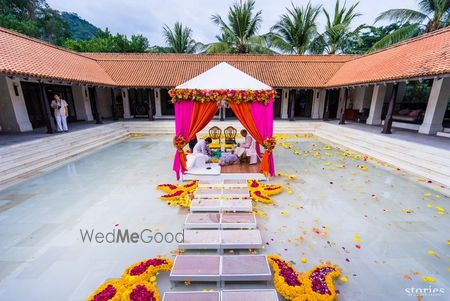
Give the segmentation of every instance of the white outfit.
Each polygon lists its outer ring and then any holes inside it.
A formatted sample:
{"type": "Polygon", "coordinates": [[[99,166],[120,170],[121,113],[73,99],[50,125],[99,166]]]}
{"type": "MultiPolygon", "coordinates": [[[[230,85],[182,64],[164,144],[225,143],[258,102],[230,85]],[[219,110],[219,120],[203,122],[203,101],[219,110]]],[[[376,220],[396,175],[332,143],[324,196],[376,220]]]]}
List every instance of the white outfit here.
{"type": "Polygon", "coordinates": [[[205,141],[206,140],[199,140],[196,144],[193,149],[193,152],[194,154],[199,153],[207,156],[210,157],[211,153],[211,152],[208,146],[205,141]]]}
{"type": "Polygon", "coordinates": [[[205,141],[206,140],[199,140],[196,144],[193,149],[193,152],[187,156],[187,169],[189,170],[193,168],[202,168],[206,167],[206,162],[207,162],[211,159],[210,154],[211,156],[211,151],[205,141]]]}
{"type": "Polygon", "coordinates": [[[244,154],[249,157],[250,157],[250,164],[256,164],[257,162],[256,142],[248,133],[245,138],[245,142],[240,145],[240,146],[235,148],[235,154],[239,157],[240,157],[244,154]]]}
{"type": "Polygon", "coordinates": [[[53,100],[50,106],[54,109],[54,113],[57,125],[57,131],[61,132],[62,131],[68,131],[67,122],[68,105],[66,101],[64,99],[61,99],[57,100],[53,100]]]}

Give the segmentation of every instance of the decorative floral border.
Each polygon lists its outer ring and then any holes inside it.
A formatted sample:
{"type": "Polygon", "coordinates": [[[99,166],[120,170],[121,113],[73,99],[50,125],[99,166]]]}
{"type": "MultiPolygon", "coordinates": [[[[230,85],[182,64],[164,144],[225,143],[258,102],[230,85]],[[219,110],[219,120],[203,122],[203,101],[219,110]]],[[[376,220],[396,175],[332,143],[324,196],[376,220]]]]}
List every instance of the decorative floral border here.
{"type": "Polygon", "coordinates": [[[155,284],[153,283],[136,283],[129,287],[122,293],[122,297],[121,301],[160,301],[160,296],[155,284]]]}
{"type": "Polygon", "coordinates": [[[329,264],[324,264],[313,267],[311,270],[304,274],[298,272],[293,268],[291,264],[287,262],[277,255],[268,256],[269,264],[274,272],[274,285],[277,292],[287,300],[302,301],[308,301],[312,300],[323,301],[331,301],[336,300],[336,291],[334,286],[333,279],[339,277],[340,273],[340,270],[337,266],[329,264]]]}
{"type": "Polygon", "coordinates": [[[119,279],[114,279],[107,281],[98,287],[86,300],[89,301],[119,301],[121,300],[121,296],[125,288],[119,279]]]}
{"type": "Polygon", "coordinates": [[[256,202],[260,202],[265,204],[269,204],[273,203],[273,199],[270,196],[278,194],[282,192],[283,191],[283,187],[281,185],[277,184],[272,184],[270,185],[266,184],[262,184],[257,180],[248,180],[248,187],[251,199],[256,202]]]}
{"type": "Polygon", "coordinates": [[[160,301],[160,296],[156,286],[156,275],[163,271],[170,271],[173,265],[173,261],[171,259],[163,257],[157,257],[144,260],[130,265],[124,272],[121,279],[114,279],[107,281],[98,287],[86,300],[89,301],[121,301],[125,300],[138,301],[160,301]]]}
{"type": "Polygon", "coordinates": [[[158,257],[144,260],[131,265],[123,273],[121,278],[122,282],[125,286],[129,286],[135,283],[145,282],[149,281],[151,277],[156,275],[162,271],[168,271],[172,268],[173,262],[167,258],[158,257]]]}
{"type": "Polygon", "coordinates": [[[172,89],[168,91],[172,99],[172,104],[181,101],[192,101],[204,103],[205,102],[216,102],[218,103],[224,100],[228,102],[242,103],[246,103],[259,102],[266,104],[268,103],[270,99],[274,99],[276,95],[276,90],[232,90],[228,89],[220,90],[213,90],[191,89],[172,89]]]}
{"type": "Polygon", "coordinates": [[[165,201],[170,205],[174,205],[182,207],[190,207],[191,201],[190,195],[194,193],[198,186],[198,181],[191,181],[183,185],[165,184],[161,184],[156,186],[157,189],[162,191],[166,193],[159,198],[165,201]]]}

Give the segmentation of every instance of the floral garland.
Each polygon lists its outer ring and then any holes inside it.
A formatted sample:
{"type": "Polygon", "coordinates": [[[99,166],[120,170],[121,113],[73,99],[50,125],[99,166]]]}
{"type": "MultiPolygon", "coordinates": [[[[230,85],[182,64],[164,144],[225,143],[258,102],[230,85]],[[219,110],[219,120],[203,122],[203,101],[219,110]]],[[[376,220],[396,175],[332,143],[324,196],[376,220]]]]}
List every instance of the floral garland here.
{"type": "Polygon", "coordinates": [[[125,300],[136,301],[159,301],[160,299],[159,293],[156,287],[156,275],[163,271],[170,271],[173,265],[173,261],[164,257],[158,257],[145,260],[134,264],[128,267],[124,272],[121,279],[115,279],[107,281],[98,287],[87,299],[87,301],[121,301],[125,300]]]}
{"type": "Polygon", "coordinates": [[[97,288],[86,300],[89,301],[120,301],[121,299],[121,294],[124,290],[125,289],[123,285],[120,280],[116,279],[112,279],[104,283],[97,288]]]}
{"type": "Polygon", "coordinates": [[[183,147],[187,144],[185,139],[183,135],[178,135],[173,138],[173,144],[175,148],[180,151],[181,150],[182,152],[183,147]]]}
{"type": "Polygon", "coordinates": [[[160,300],[160,296],[158,291],[155,285],[150,283],[137,283],[127,289],[122,295],[122,301],[158,301],[160,300]]]}
{"type": "Polygon", "coordinates": [[[287,262],[277,255],[272,255],[268,257],[270,265],[274,272],[274,284],[275,288],[286,300],[303,301],[317,300],[318,301],[329,301],[336,300],[336,291],[332,280],[340,275],[340,271],[337,266],[326,264],[316,266],[306,273],[304,274],[298,272],[287,262]]]}
{"type": "Polygon", "coordinates": [[[276,138],[272,136],[267,138],[263,141],[263,145],[266,150],[268,153],[272,153],[274,148],[275,148],[276,144],[276,138]]]}
{"type": "Polygon", "coordinates": [[[133,284],[138,283],[149,281],[151,277],[157,275],[161,271],[169,271],[172,267],[173,263],[170,259],[166,258],[151,258],[134,264],[128,267],[124,272],[121,278],[123,284],[128,287],[133,284]]]}
{"type": "Polygon", "coordinates": [[[191,201],[190,195],[194,193],[198,186],[198,181],[192,181],[185,184],[180,185],[168,184],[161,184],[156,187],[157,189],[167,193],[159,197],[170,205],[175,205],[181,207],[190,207],[191,201]]]}
{"type": "Polygon", "coordinates": [[[250,195],[250,198],[254,201],[269,204],[273,203],[273,199],[270,196],[278,194],[282,192],[283,191],[283,187],[281,185],[275,184],[270,185],[266,184],[261,184],[259,181],[255,180],[249,180],[248,183],[248,187],[250,195]]]}
{"type": "Polygon", "coordinates": [[[172,99],[172,103],[175,103],[179,101],[194,101],[203,103],[206,102],[215,102],[219,103],[224,100],[228,102],[242,103],[246,103],[259,102],[266,104],[268,103],[270,99],[274,99],[276,94],[276,90],[232,90],[228,89],[218,90],[185,89],[172,89],[168,91],[172,99]]]}

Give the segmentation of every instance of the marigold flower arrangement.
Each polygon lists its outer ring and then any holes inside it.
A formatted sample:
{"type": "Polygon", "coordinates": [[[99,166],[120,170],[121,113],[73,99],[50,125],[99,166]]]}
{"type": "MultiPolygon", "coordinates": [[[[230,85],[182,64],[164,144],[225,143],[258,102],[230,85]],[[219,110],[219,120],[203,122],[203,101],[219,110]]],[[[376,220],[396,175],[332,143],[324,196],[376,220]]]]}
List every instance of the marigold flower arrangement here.
{"type": "Polygon", "coordinates": [[[137,283],[131,286],[125,290],[122,294],[122,301],[158,301],[160,300],[160,296],[158,291],[156,287],[153,283],[147,283],[149,282],[145,283],[137,283]]]}
{"type": "Polygon", "coordinates": [[[165,184],[161,184],[156,187],[157,189],[165,192],[166,194],[161,196],[160,198],[165,201],[170,205],[174,204],[183,207],[190,207],[190,200],[189,195],[194,193],[198,186],[198,181],[191,181],[183,185],[165,184]]]}
{"type": "Polygon", "coordinates": [[[266,184],[261,184],[259,181],[255,180],[249,180],[248,183],[248,187],[250,195],[250,198],[254,201],[263,203],[268,204],[273,203],[273,199],[270,196],[278,194],[282,192],[283,191],[283,187],[281,185],[275,184],[270,185],[266,184]]]}
{"type": "Polygon", "coordinates": [[[277,255],[268,256],[269,264],[274,272],[274,284],[275,288],[286,300],[303,301],[309,301],[313,300],[322,301],[331,301],[336,300],[336,291],[333,282],[333,278],[339,277],[340,271],[338,267],[330,264],[324,264],[313,267],[311,270],[304,274],[298,272],[293,268],[291,264],[287,262],[277,255]]]}
{"type": "Polygon", "coordinates": [[[121,296],[125,288],[119,279],[114,279],[107,281],[98,287],[86,300],[87,301],[119,301],[121,300],[121,296]]]}
{"type": "Polygon", "coordinates": [[[276,138],[272,136],[267,138],[263,141],[263,145],[267,152],[268,151],[270,153],[272,152],[276,145],[276,138]]]}
{"type": "Polygon", "coordinates": [[[168,91],[172,99],[172,103],[175,103],[179,101],[194,101],[203,103],[206,102],[215,102],[219,103],[224,100],[228,102],[243,103],[260,102],[267,104],[270,99],[274,99],[276,92],[275,90],[232,90],[228,89],[216,90],[188,89],[172,89],[168,91]]]}
{"type": "Polygon", "coordinates": [[[148,282],[152,276],[156,276],[159,272],[164,271],[169,271],[172,267],[173,263],[170,259],[162,257],[157,257],[138,262],[130,266],[126,269],[122,275],[121,279],[124,286],[129,286],[138,283],[148,282]]]}

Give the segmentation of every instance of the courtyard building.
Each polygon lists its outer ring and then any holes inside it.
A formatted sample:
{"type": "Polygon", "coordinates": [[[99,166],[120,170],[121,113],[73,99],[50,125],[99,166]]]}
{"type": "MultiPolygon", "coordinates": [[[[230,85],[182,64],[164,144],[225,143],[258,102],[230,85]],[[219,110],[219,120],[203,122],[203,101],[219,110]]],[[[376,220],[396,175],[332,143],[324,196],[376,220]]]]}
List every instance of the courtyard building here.
{"type": "MultiPolygon", "coordinates": [[[[172,88],[222,62],[226,62],[276,89],[277,95],[274,104],[274,118],[295,120],[322,119],[327,120],[340,119],[344,120],[382,126],[388,114],[389,103],[393,101],[392,126],[431,135],[450,136],[450,56],[450,29],[446,28],[400,43],[386,49],[365,55],[254,55],[160,54],[77,53],[4,29],[0,27],[0,122],[1,132],[25,132],[44,127],[50,132],[54,131],[53,117],[49,105],[55,92],[69,103],[68,122],[96,121],[100,123],[105,119],[120,120],[173,119],[174,111],[168,92],[172,88]]],[[[232,109],[224,107],[217,113],[217,118],[235,119],[232,109]]]]}

